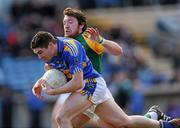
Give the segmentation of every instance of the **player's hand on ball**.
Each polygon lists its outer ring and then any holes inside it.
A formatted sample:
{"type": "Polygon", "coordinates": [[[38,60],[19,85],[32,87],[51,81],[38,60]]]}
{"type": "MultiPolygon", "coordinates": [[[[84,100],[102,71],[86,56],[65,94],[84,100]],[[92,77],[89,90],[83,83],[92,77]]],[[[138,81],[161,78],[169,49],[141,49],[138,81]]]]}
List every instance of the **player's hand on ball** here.
{"type": "Polygon", "coordinates": [[[103,43],[103,38],[99,33],[98,29],[96,28],[87,28],[84,33],[84,36],[99,43],[101,43],[99,44],[103,43]]]}
{"type": "Polygon", "coordinates": [[[54,88],[53,90],[49,84],[48,84],[46,80],[42,79],[41,78],[40,83],[42,88],[45,93],[49,95],[56,95],[52,92],[54,92],[54,88]]]}
{"type": "Polygon", "coordinates": [[[41,82],[40,80],[41,83],[40,83],[42,87],[44,92],[49,95],[57,95],[59,94],[58,89],[59,87],[64,85],[67,81],[67,79],[63,72],[60,71],[56,69],[49,69],[51,70],[47,70],[43,75],[41,78],[41,82]]]}
{"type": "Polygon", "coordinates": [[[46,80],[42,79],[40,80],[40,84],[43,90],[46,90],[44,89],[48,88],[48,84],[46,80]]]}
{"type": "Polygon", "coordinates": [[[41,95],[42,89],[43,89],[41,85],[42,81],[43,82],[40,78],[35,84],[32,89],[33,94],[37,97],[41,99],[43,98],[41,95]]]}

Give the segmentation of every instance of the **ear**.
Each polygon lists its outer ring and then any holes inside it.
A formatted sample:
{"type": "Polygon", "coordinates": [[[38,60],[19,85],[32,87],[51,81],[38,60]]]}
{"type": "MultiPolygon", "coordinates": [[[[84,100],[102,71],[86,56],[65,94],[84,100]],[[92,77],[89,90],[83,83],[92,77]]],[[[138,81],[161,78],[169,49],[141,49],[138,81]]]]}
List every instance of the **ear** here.
{"type": "Polygon", "coordinates": [[[53,42],[49,42],[48,49],[53,49],[54,47],[54,43],[53,42]]]}
{"type": "Polygon", "coordinates": [[[81,30],[81,32],[84,26],[84,24],[82,24],[79,26],[81,30]]]}
{"type": "Polygon", "coordinates": [[[48,48],[53,48],[55,44],[53,42],[49,42],[48,48]]]}

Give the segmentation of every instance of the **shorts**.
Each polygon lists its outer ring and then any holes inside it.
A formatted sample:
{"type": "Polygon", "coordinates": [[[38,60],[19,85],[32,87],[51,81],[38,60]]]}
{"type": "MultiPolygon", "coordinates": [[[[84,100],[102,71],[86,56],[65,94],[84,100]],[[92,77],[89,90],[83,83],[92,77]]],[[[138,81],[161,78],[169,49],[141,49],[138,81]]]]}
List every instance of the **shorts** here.
{"type": "MultiPolygon", "coordinates": [[[[82,89],[79,90],[79,92],[83,95],[87,95],[89,100],[94,104],[94,105],[90,107],[90,108],[83,112],[83,114],[87,115],[90,118],[97,118],[96,114],[94,113],[95,109],[95,107],[99,104],[104,102],[109,99],[113,99],[112,95],[106,85],[106,84],[105,80],[101,77],[97,77],[99,78],[88,79],[84,80],[84,84],[82,89]]],[[[64,93],[66,94],[61,94],[58,99],[58,103],[59,101],[62,105],[64,103],[66,99],[70,96],[71,93],[64,93]]]]}
{"type": "Polygon", "coordinates": [[[99,78],[93,78],[85,79],[84,82],[83,87],[80,91],[80,93],[84,94],[82,95],[87,95],[89,100],[94,104],[97,105],[106,101],[109,99],[112,99],[113,98],[112,95],[107,87],[105,80],[101,77],[97,77],[99,78]]]}

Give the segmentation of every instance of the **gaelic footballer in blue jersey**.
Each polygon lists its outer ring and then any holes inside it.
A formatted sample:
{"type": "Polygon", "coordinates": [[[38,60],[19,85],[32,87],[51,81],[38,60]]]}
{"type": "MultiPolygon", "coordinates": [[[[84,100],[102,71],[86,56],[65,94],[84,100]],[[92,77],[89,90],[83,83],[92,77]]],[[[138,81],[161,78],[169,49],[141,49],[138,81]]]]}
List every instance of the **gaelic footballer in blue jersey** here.
{"type": "MultiPolygon", "coordinates": [[[[48,33],[49,32],[39,31],[33,38],[31,42],[31,48],[35,54],[49,65],[54,68],[58,69],[62,71],[67,71],[73,77],[65,85],[60,87],[56,89],[47,88],[45,92],[49,95],[57,95],[71,92],[71,94],[68,98],[63,105],[62,109],[58,112],[57,119],[58,127],[67,128],[72,128],[72,119],[82,113],[87,109],[93,105],[97,105],[96,110],[96,114],[107,123],[113,127],[121,128],[179,128],[180,120],[178,119],[173,122],[161,121],[157,121],[151,120],[143,116],[129,116],[124,113],[121,109],[115,102],[111,94],[108,89],[104,80],[93,68],[91,63],[87,57],[84,50],[79,42],[75,42],[75,40],[68,38],[54,38],[52,34],[48,33]]],[[[46,82],[40,79],[35,84],[32,89],[33,94],[41,99],[42,86],[47,87],[46,82]]]]}

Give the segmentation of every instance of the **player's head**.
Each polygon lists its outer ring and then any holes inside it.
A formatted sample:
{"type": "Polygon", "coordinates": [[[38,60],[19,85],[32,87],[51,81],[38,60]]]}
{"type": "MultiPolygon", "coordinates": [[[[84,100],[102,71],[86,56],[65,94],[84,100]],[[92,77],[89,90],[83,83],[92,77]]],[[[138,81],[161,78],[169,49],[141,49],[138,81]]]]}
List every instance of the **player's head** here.
{"type": "Polygon", "coordinates": [[[36,35],[32,38],[31,45],[32,46],[30,46],[34,53],[38,55],[39,59],[41,59],[46,62],[50,61],[52,57],[56,55],[57,51],[56,50],[56,40],[51,33],[43,31],[39,31],[39,32],[35,34],[36,35]]]}
{"type": "Polygon", "coordinates": [[[85,14],[81,11],[77,9],[70,8],[66,8],[63,13],[64,15],[63,23],[65,36],[68,37],[72,37],[72,38],[78,35],[86,30],[87,26],[86,22],[86,18],[85,14]]]}

